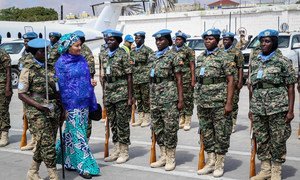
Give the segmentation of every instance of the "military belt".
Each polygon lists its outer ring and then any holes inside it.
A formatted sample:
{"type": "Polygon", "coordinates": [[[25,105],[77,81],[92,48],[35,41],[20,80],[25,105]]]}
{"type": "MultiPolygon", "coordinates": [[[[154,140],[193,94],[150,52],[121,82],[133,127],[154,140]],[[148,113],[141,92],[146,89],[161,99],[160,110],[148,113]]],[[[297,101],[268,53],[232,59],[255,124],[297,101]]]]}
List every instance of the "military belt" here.
{"type": "MultiPolygon", "coordinates": [[[[33,92],[35,93],[30,93],[30,97],[35,98],[39,98],[46,99],[46,94],[41,94],[37,93],[33,92]]],[[[50,94],[48,95],[49,99],[49,100],[53,100],[56,99],[56,95],[54,94],[50,94]]]]}
{"type": "Polygon", "coordinates": [[[215,77],[211,78],[205,77],[196,77],[197,82],[200,84],[205,85],[216,84],[224,82],[226,82],[226,78],[224,77],[215,77]]]}
{"type": "Polygon", "coordinates": [[[266,83],[260,82],[258,83],[257,83],[253,85],[253,89],[264,89],[275,88],[282,87],[285,85],[281,84],[276,84],[266,83]]]}
{"type": "Polygon", "coordinates": [[[108,83],[113,83],[120,80],[125,80],[126,78],[126,76],[125,75],[121,76],[110,76],[106,75],[105,77],[105,81],[108,83]]]}
{"type": "Polygon", "coordinates": [[[150,83],[156,83],[154,84],[159,83],[160,83],[164,81],[174,81],[174,77],[172,76],[168,77],[163,77],[165,78],[159,77],[151,77],[150,79],[150,83]]]}

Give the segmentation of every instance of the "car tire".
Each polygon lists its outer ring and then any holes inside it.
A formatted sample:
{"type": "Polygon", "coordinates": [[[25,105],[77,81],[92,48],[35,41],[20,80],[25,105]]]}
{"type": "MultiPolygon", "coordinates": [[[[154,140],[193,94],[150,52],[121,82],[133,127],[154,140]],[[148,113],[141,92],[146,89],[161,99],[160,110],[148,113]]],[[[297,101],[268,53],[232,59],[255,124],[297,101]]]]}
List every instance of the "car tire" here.
{"type": "Polygon", "coordinates": [[[18,86],[19,76],[20,74],[19,70],[18,70],[14,68],[12,68],[11,71],[11,76],[12,88],[17,88],[18,86]]]}

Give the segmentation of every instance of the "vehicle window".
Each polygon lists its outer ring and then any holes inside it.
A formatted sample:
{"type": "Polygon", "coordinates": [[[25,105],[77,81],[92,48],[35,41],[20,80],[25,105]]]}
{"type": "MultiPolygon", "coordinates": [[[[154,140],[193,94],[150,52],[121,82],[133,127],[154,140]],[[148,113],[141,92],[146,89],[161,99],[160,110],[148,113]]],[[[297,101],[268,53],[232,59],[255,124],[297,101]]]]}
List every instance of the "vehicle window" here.
{"type": "MultiPolygon", "coordinates": [[[[279,36],[278,41],[278,48],[288,48],[289,46],[290,36],[279,36]]],[[[258,46],[259,46],[260,43],[258,37],[256,36],[251,42],[248,47],[249,48],[254,48],[258,46]]]]}
{"type": "Polygon", "coordinates": [[[0,48],[4,50],[9,54],[19,54],[22,49],[24,45],[23,43],[4,43],[0,45],[0,48]]]}
{"type": "Polygon", "coordinates": [[[292,40],[292,46],[293,48],[295,43],[300,43],[300,35],[295,35],[292,40]]]}
{"type": "Polygon", "coordinates": [[[187,41],[187,45],[194,50],[205,50],[204,41],[203,39],[191,39],[187,41]]]}

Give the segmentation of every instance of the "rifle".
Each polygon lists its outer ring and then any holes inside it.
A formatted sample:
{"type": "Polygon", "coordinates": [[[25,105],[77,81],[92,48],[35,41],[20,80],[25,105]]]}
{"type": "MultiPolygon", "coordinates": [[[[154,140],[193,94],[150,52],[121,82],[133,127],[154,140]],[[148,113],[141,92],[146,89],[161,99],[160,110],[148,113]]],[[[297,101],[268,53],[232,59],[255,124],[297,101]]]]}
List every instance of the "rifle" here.
{"type": "Polygon", "coordinates": [[[134,102],[132,105],[132,111],[131,116],[132,120],[132,124],[135,123],[135,113],[136,107],[134,102]]]}
{"type": "Polygon", "coordinates": [[[110,131],[108,118],[105,122],[105,137],[104,152],[104,158],[108,157],[109,155],[109,143],[110,131]]]}
{"type": "Polygon", "coordinates": [[[253,123],[251,120],[251,129],[250,133],[251,141],[251,150],[250,165],[250,169],[249,176],[250,178],[256,175],[255,163],[256,149],[257,149],[256,144],[256,139],[253,132],[253,123]]]}
{"type": "Polygon", "coordinates": [[[28,123],[25,113],[23,116],[23,130],[21,139],[20,144],[20,148],[26,146],[27,144],[27,137],[26,132],[28,128],[28,123]]]}
{"type": "Polygon", "coordinates": [[[107,109],[104,107],[102,111],[102,119],[106,119],[107,117],[107,109]]]}
{"type": "Polygon", "coordinates": [[[150,159],[150,164],[156,162],[156,146],[155,148],[156,144],[156,137],[154,132],[152,129],[152,138],[151,136],[152,142],[151,146],[150,159]]]}
{"type": "Polygon", "coordinates": [[[203,139],[203,135],[200,135],[200,148],[198,162],[198,170],[200,170],[204,168],[205,164],[205,160],[204,147],[203,139]]]}

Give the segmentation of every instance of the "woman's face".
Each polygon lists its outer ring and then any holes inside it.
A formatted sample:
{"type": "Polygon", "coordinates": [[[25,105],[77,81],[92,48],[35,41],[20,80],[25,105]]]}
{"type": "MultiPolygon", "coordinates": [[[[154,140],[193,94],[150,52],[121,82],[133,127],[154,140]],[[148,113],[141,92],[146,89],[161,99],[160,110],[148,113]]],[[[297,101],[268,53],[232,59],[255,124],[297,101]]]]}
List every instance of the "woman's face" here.
{"type": "Polygon", "coordinates": [[[260,39],[260,44],[262,52],[264,55],[269,55],[271,53],[273,45],[273,43],[270,37],[264,37],[260,39]]]}
{"type": "Polygon", "coordinates": [[[204,42],[206,48],[208,48],[206,49],[210,51],[215,49],[217,47],[218,43],[215,37],[213,36],[206,36],[204,38],[204,42]]]}
{"type": "Polygon", "coordinates": [[[45,60],[45,49],[44,48],[40,48],[40,50],[39,48],[34,56],[35,58],[36,59],[41,62],[44,62],[45,60]]]}
{"type": "Polygon", "coordinates": [[[81,53],[81,41],[79,40],[73,44],[69,49],[69,53],[73,55],[80,55],[81,53]]]}
{"type": "Polygon", "coordinates": [[[168,48],[169,43],[168,39],[165,37],[159,37],[161,38],[156,38],[156,44],[159,51],[160,51],[166,48],[167,46],[168,48]]]}
{"type": "Polygon", "coordinates": [[[110,50],[111,51],[112,51],[118,48],[120,43],[119,43],[115,37],[108,37],[108,42],[107,40],[108,47],[110,50]]]}

